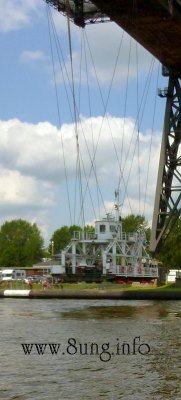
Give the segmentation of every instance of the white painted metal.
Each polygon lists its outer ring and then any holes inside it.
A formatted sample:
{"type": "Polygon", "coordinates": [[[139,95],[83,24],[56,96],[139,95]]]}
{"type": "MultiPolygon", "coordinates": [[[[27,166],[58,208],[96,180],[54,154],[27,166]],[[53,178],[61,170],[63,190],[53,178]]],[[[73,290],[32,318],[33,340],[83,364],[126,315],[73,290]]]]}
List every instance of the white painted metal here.
{"type": "Polygon", "coordinates": [[[25,297],[29,297],[30,293],[30,290],[4,290],[4,296],[6,297],[10,296],[13,297],[11,296],[15,297],[18,296],[18,297],[20,296],[25,297]]]}
{"type": "Polygon", "coordinates": [[[135,232],[128,233],[122,232],[122,223],[119,217],[119,201],[118,194],[116,194],[115,205],[115,216],[108,214],[103,219],[95,221],[95,233],[83,231],[74,232],[74,237],[68,245],[62,252],[62,266],[72,266],[72,273],[75,274],[77,267],[97,267],[103,269],[103,275],[110,273],[127,277],[158,277],[158,269],[156,265],[149,257],[146,250],[146,235],[142,228],[139,229],[135,232]]]}

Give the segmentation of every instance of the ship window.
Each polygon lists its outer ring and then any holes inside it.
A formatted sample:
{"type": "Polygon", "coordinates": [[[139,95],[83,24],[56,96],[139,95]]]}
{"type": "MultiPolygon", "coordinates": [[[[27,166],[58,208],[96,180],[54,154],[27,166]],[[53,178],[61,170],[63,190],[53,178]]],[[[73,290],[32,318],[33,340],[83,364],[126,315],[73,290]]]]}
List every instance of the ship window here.
{"type": "Polygon", "coordinates": [[[105,233],[106,230],[106,226],[104,225],[100,225],[100,233],[105,233]]]}
{"type": "Polygon", "coordinates": [[[112,225],[110,225],[110,232],[116,232],[116,226],[112,225]]]}

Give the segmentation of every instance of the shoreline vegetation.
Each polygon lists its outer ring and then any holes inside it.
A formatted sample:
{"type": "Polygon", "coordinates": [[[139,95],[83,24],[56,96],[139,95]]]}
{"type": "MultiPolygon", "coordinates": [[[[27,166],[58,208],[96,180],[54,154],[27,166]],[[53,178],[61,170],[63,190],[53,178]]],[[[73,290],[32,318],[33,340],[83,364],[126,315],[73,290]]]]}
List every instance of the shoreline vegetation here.
{"type": "Polygon", "coordinates": [[[101,300],[105,299],[116,300],[175,300],[181,300],[181,288],[175,287],[175,284],[169,284],[158,287],[154,286],[139,286],[139,287],[124,285],[126,286],[106,282],[101,284],[80,282],[82,283],[77,283],[53,285],[48,288],[43,288],[42,285],[34,284],[33,288],[28,288],[28,285],[17,282],[5,282],[0,284],[0,297],[10,297],[36,299],[49,299],[53,298],[66,299],[88,299],[101,300]]]}
{"type": "MultiPolygon", "coordinates": [[[[175,286],[175,283],[168,283],[164,285],[158,286],[146,284],[141,284],[137,283],[133,285],[125,284],[118,284],[110,282],[106,282],[97,283],[93,282],[89,283],[85,282],[69,283],[58,283],[50,284],[46,289],[50,291],[56,290],[81,291],[118,291],[147,290],[181,290],[181,288],[175,286]]],[[[29,285],[25,283],[16,281],[9,281],[5,282],[0,282],[0,290],[26,290],[30,289],[29,285]]],[[[31,288],[31,290],[41,291],[45,289],[41,283],[34,283],[31,288]]]]}

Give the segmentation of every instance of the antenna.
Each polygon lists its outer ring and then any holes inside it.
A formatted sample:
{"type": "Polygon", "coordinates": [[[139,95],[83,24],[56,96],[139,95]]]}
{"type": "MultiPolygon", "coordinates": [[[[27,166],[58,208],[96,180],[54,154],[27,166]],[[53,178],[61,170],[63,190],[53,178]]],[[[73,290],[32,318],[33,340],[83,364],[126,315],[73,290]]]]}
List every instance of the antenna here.
{"type": "Polygon", "coordinates": [[[117,190],[119,189],[115,190],[115,202],[114,206],[116,218],[116,221],[119,222],[119,210],[120,206],[119,199],[119,190],[117,190]]]}

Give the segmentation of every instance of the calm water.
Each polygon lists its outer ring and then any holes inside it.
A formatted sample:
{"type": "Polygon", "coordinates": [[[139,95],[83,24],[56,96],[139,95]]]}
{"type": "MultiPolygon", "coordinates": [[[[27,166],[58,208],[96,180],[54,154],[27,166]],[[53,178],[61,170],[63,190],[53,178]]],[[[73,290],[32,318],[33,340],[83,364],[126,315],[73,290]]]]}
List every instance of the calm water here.
{"type": "Polygon", "coordinates": [[[180,363],[181,355],[180,342],[181,302],[112,301],[34,300],[0,299],[0,400],[35,400],[62,400],[66,399],[82,400],[95,399],[115,400],[119,399],[132,400],[179,400],[181,396],[181,378],[180,363]],[[30,354],[25,355],[21,343],[33,343],[30,354]],[[43,344],[47,343],[44,354],[39,356],[35,343],[43,344]],[[60,344],[58,353],[52,355],[49,343],[60,344]]]}

